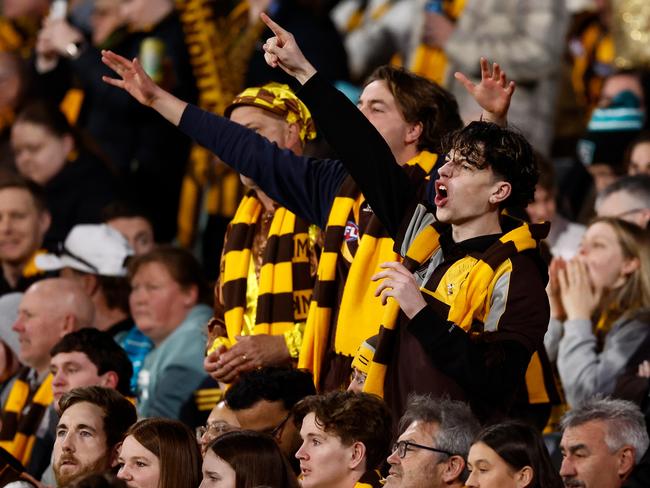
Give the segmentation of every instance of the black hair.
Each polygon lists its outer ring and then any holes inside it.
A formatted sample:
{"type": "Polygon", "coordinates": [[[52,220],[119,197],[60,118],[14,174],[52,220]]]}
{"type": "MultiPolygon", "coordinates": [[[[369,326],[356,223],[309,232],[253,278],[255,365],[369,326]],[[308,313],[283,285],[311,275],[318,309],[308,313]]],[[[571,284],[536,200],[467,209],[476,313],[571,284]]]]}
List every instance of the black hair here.
{"type": "Polygon", "coordinates": [[[226,402],[231,409],[235,411],[250,408],[260,400],[273,401],[282,401],[286,410],[290,410],[296,403],[307,396],[316,394],[313,378],[310,372],[286,367],[266,367],[261,369],[248,372],[241,375],[240,379],[227,390],[225,398],[226,402]]]}
{"type": "Polygon", "coordinates": [[[118,377],[117,391],[126,396],[131,396],[130,382],[133,374],[133,368],[131,362],[125,352],[115,341],[109,333],[91,328],[84,328],[66,335],[50,350],[50,358],[60,353],[83,352],[97,368],[99,376],[113,370],[118,377]]]}
{"type": "Polygon", "coordinates": [[[510,196],[500,205],[504,207],[524,207],[534,200],[535,187],[539,178],[539,171],[532,147],[522,134],[513,130],[501,127],[491,122],[473,121],[461,130],[454,132],[447,137],[445,143],[445,152],[458,151],[470,163],[480,169],[489,167],[498,175],[504,178],[512,187],[510,196]]]}

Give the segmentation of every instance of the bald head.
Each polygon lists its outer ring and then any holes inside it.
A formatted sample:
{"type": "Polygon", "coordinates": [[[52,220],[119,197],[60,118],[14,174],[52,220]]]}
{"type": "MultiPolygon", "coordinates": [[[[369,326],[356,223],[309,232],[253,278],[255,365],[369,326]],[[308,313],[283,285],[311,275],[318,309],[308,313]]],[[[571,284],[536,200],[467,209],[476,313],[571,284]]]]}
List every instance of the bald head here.
{"type": "Polygon", "coordinates": [[[48,368],[50,359],[49,354],[50,349],[66,334],[82,328],[92,326],[94,317],[94,308],[90,299],[78,284],[70,280],[57,278],[43,280],[34,284],[26,291],[20,304],[18,317],[12,329],[18,334],[20,343],[19,357],[23,363],[42,372],[48,368]]]}

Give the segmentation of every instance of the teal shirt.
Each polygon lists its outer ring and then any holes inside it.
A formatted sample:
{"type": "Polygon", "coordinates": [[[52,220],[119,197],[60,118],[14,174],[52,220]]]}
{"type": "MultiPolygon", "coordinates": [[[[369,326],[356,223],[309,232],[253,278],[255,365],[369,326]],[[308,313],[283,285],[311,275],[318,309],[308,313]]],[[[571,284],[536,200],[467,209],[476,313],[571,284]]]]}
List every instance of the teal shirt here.
{"type": "Polygon", "coordinates": [[[161,417],[178,419],[183,405],[191,397],[193,393],[208,376],[203,367],[206,342],[205,325],[212,315],[212,309],[206,305],[200,304],[192,308],[182,323],[158,346],[153,348],[146,357],[138,378],[138,399],[137,408],[139,417],[161,417]]]}

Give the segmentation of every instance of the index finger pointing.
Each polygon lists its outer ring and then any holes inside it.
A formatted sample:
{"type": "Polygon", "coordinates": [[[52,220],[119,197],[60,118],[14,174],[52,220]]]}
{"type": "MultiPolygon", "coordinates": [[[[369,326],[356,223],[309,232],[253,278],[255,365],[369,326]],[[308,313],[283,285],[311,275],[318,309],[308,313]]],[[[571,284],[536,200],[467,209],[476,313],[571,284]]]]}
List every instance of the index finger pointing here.
{"type": "Polygon", "coordinates": [[[265,23],[278,39],[278,47],[282,47],[282,46],[287,39],[289,33],[285,30],[279,25],[270,18],[266,13],[262,12],[260,15],[261,19],[265,23]]]}

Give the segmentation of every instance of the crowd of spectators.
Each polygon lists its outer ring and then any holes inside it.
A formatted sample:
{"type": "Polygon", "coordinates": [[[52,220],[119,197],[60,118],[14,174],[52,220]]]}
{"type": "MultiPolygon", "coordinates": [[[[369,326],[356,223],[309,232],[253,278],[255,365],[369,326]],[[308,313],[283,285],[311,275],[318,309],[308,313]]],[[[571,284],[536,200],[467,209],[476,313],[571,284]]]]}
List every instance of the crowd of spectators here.
{"type": "Polygon", "coordinates": [[[0,487],[19,488],[380,488],[641,488],[650,484],[650,5],[623,0],[0,0],[0,487]]]}

